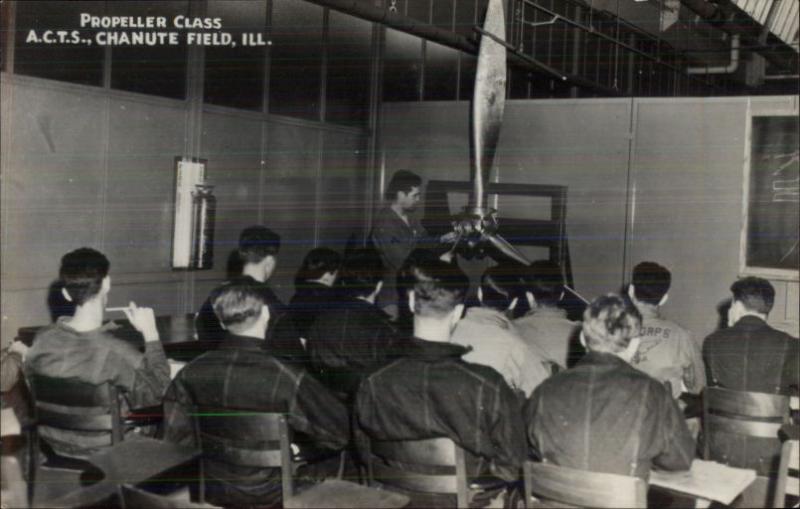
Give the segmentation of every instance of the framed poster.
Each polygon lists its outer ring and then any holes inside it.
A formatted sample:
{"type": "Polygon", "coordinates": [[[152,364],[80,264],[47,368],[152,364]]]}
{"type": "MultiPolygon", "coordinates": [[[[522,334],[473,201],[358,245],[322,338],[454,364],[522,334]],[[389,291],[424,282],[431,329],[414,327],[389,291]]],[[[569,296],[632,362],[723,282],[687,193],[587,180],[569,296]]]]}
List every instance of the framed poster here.
{"type": "Polygon", "coordinates": [[[743,220],[740,244],[740,274],[797,281],[800,264],[799,234],[800,230],[800,121],[796,113],[790,114],[751,115],[748,130],[744,174],[743,220]]]}

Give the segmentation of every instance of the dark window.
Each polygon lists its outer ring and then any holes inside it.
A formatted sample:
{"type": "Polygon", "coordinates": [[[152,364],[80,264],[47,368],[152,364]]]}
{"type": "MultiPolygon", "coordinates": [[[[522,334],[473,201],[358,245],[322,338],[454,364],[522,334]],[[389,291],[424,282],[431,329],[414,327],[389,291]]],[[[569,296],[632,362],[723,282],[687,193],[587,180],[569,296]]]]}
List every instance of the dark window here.
{"type": "Polygon", "coordinates": [[[387,28],[385,33],[386,37],[383,78],[383,99],[387,101],[415,101],[419,100],[421,52],[421,39],[408,34],[387,28]]]}
{"type": "Polygon", "coordinates": [[[174,27],[173,20],[177,15],[189,16],[188,1],[137,1],[117,1],[109,5],[115,16],[158,16],[166,18],[166,27],[149,29],[130,28],[118,30],[117,33],[149,32],[178,32],[179,45],[159,44],[154,46],[144,45],[112,45],[111,88],[128,91],[180,99],[186,98],[187,50],[184,42],[186,34],[189,30],[182,30],[174,27]]]}
{"type": "Polygon", "coordinates": [[[83,42],[94,38],[94,31],[90,29],[80,30],[80,14],[103,15],[105,3],[88,1],[29,1],[15,3],[17,11],[15,45],[15,73],[75,83],[100,86],[103,79],[104,49],[93,41],[91,45],[83,42]],[[79,44],[72,44],[34,42],[32,36],[40,40],[44,37],[57,37],[54,31],[66,30],[70,39],[72,30],[79,30],[79,44]]]}
{"type": "Polygon", "coordinates": [[[0,69],[6,70],[7,60],[8,58],[6,54],[7,49],[6,40],[6,36],[9,32],[10,14],[11,5],[10,2],[0,2],[0,69]]]}
{"type": "Polygon", "coordinates": [[[329,14],[328,31],[328,56],[326,118],[328,121],[342,123],[365,123],[368,117],[370,94],[372,23],[331,10],[329,14]]]}
{"type": "Polygon", "coordinates": [[[466,37],[473,37],[476,13],[476,4],[475,0],[458,0],[455,4],[455,32],[466,37]]]}
{"type": "Polygon", "coordinates": [[[430,0],[409,0],[406,7],[407,11],[407,16],[426,23],[430,23],[430,13],[431,9],[430,0]]]}
{"type": "Polygon", "coordinates": [[[454,15],[454,0],[432,0],[432,4],[431,8],[432,12],[432,17],[431,21],[433,25],[444,30],[451,31],[453,30],[454,15]]]}
{"type": "Polygon", "coordinates": [[[213,0],[208,3],[207,16],[221,18],[223,27],[221,31],[230,33],[237,47],[211,46],[205,47],[204,102],[212,104],[261,111],[263,106],[264,68],[266,46],[242,46],[242,33],[257,34],[249,44],[265,42],[269,39],[265,33],[266,21],[266,2],[247,0],[213,0]]]}
{"type": "Polygon", "coordinates": [[[424,100],[455,100],[458,75],[458,51],[429,41],[426,46],[424,100]]]}
{"type": "Polygon", "coordinates": [[[272,0],[271,37],[272,42],[270,58],[269,109],[272,113],[316,120],[320,117],[321,73],[322,59],[323,8],[314,4],[292,0],[272,0]]]}

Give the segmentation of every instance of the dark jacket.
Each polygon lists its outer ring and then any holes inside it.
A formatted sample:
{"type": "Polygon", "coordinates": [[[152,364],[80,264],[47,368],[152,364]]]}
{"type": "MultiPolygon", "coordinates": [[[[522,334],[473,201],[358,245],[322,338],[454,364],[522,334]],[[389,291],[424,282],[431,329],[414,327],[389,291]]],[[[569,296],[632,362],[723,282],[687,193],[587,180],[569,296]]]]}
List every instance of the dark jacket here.
{"type": "MultiPolygon", "coordinates": [[[[189,413],[194,403],[223,408],[251,409],[264,411],[285,412],[293,430],[313,439],[314,443],[327,448],[337,450],[345,447],[349,437],[349,418],[346,408],[312,377],[304,371],[293,368],[278,359],[262,345],[263,341],[253,338],[231,335],[223,341],[218,350],[207,352],[190,363],[179,372],[164,398],[165,440],[197,447],[189,413]]],[[[276,469],[264,469],[235,466],[209,460],[207,474],[217,480],[235,479],[231,484],[261,501],[279,494],[280,472],[276,469]]],[[[245,442],[249,437],[243,436],[238,438],[245,442]]]]}
{"type": "Polygon", "coordinates": [[[354,395],[362,379],[376,369],[382,366],[402,353],[402,344],[389,320],[387,315],[376,306],[365,301],[355,298],[346,298],[333,309],[326,311],[320,315],[310,329],[307,346],[310,353],[310,363],[312,372],[331,390],[349,396],[354,395]]]}
{"type": "Polygon", "coordinates": [[[519,401],[500,374],[491,368],[465,362],[461,358],[469,349],[455,344],[434,342],[412,338],[405,358],[397,360],[375,372],[364,380],[357,394],[356,411],[360,428],[371,438],[377,440],[408,440],[441,437],[450,438],[467,451],[467,475],[477,477],[490,470],[496,476],[509,481],[517,479],[525,455],[524,438],[519,401]]]}
{"type": "MultiPolygon", "coordinates": [[[[161,342],[146,342],[144,355],[127,342],[113,336],[112,331],[117,325],[110,323],[92,331],[78,332],[66,324],[67,318],[60,318],[57,322],[38,332],[26,357],[24,368],[27,377],[33,374],[56,378],[70,378],[97,385],[110,382],[117,387],[123,396],[122,415],[127,414],[128,409],[147,407],[160,404],[165,391],[170,382],[170,371],[161,342]]],[[[41,435],[53,448],[56,453],[68,456],[85,457],[111,444],[109,433],[59,430],[42,427],[41,435]]]]}
{"type": "Polygon", "coordinates": [[[772,328],[763,320],[754,316],[744,316],[731,327],[714,332],[706,338],[703,347],[703,354],[707,367],[708,384],[733,390],[759,392],[775,394],[779,393],[786,394],[792,385],[797,386],[800,361],[798,350],[800,344],[796,338],[772,328]]]}
{"type": "Polygon", "coordinates": [[[379,253],[385,267],[384,282],[378,301],[381,308],[397,303],[396,274],[415,247],[431,247],[435,244],[428,237],[428,233],[417,217],[413,214],[408,215],[408,225],[388,205],[377,212],[374,219],[370,240],[379,253]]]}
{"type": "MultiPolygon", "coordinates": [[[[270,319],[267,339],[273,351],[279,354],[282,359],[293,362],[298,367],[302,366],[305,360],[305,351],[294,328],[294,322],[286,315],[287,308],[274,293],[267,283],[261,283],[249,276],[241,276],[225,282],[223,286],[239,282],[245,282],[257,286],[270,311],[270,319]]],[[[195,317],[195,330],[200,341],[220,342],[227,337],[227,333],[222,327],[213,309],[212,292],[202,305],[195,317]]]]}
{"type": "Polygon", "coordinates": [[[685,470],[690,468],[694,456],[695,444],[677,405],[663,385],[611,353],[589,352],[575,367],[551,377],[537,388],[525,406],[524,413],[529,443],[535,455],[544,461],[576,469],[641,477],[647,480],[652,465],[668,470],[685,470]]]}
{"type": "Polygon", "coordinates": [[[296,292],[290,301],[287,312],[299,337],[309,339],[309,330],[318,316],[326,311],[335,307],[339,301],[339,289],[335,287],[332,288],[319,283],[304,281],[296,282],[296,292]]]}
{"type": "MultiPolygon", "coordinates": [[[[798,351],[798,340],[769,326],[764,320],[754,316],[744,316],[731,327],[717,331],[706,338],[703,348],[703,354],[707,366],[708,384],[733,390],[777,394],[796,393],[798,382],[798,366],[800,362],[798,351]]],[[[755,469],[759,475],[767,476],[777,471],[781,444],[778,439],[750,437],[719,432],[705,437],[708,442],[711,459],[736,467],[755,469]]]]}

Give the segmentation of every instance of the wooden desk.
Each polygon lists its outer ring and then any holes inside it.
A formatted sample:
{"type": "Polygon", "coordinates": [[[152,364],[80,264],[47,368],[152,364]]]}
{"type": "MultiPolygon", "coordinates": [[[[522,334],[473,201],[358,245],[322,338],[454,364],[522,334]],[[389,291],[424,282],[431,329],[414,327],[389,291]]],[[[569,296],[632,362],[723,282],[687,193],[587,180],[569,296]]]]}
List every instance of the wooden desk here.
{"type": "Polygon", "coordinates": [[[200,451],[195,449],[147,438],[136,438],[121,442],[115,446],[92,456],[88,460],[101,473],[101,480],[93,484],[78,489],[56,499],[43,502],[46,507],[75,507],[94,506],[118,494],[119,487],[123,484],[139,485],[155,478],[175,468],[195,460],[200,456],[200,451]]]}
{"type": "MultiPolygon", "coordinates": [[[[160,339],[168,358],[179,361],[188,362],[206,351],[214,349],[218,345],[214,342],[200,341],[196,339],[193,314],[175,316],[156,316],[156,326],[159,332],[160,339]]],[[[144,340],[141,334],[124,318],[112,320],[118,327],[108,332],[118,338],[129,343],[141,351],[144,351],[144,340]]],[[[28,346],[31,346],[36,333],[45,326],[22,327],[18,331],[17,338],[28,346]]]]}
{"type": "Polygon", "coordinates": [[[708,507],[712,501],[728,505],[756,480],[756,474],[754,470],[730,467],[715,462],[695,459],[690,470],[686,472],[674,472],[652,471],[649,482],[651,486],[655,486],[694,497],[696,501],[695,507],[700,508],[708,507]]]}

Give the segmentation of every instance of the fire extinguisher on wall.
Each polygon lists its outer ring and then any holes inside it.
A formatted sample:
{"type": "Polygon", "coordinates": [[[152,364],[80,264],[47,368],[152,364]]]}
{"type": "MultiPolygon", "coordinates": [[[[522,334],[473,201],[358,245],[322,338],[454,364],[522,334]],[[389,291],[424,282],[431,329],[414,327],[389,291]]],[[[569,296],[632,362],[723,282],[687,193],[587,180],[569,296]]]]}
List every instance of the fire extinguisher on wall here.
{"type": "Polygon", "coordinates": [[[191,267],[200,270],[207,270],[213,268],[213,252],[214,228],[216,205],[216,199],[213,194],[213,185],[197,184],[192,194],[192,234],[191,267]]]}

